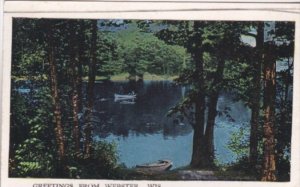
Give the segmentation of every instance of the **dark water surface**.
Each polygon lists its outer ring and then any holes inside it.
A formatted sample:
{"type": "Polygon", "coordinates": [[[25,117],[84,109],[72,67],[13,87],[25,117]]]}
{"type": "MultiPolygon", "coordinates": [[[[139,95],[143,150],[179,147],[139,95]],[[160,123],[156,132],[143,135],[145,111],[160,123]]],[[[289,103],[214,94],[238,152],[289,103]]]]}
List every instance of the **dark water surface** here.
{"type": "MultiPolygon", "coordinates": [[[[193,129],[185,120],[180,117],[167,117],[166,115],[170,107],[174,106],[184,95],[188,89],[176,85],[169,81],[143,81],[139,82],[101,82],[96,84],[95,93],[96,93],[95,108],[95,124],[94,136],[95,140],[105,140],[116,143],[118,147],[119,159],[119,163],[124,163],[128,167],[133,167],[137,164],[145,163],[161,159],[169,159],[173,161],[173,168],[184,166],[189,164],[192,152],[192,145],[193,129]],[[114,93],[122,94],[126,94],[133,91],[137,94],[137,99],[124,102],[114,101],[114,93]]],[[[227,148],[227,144],[230,138],[230,134],[235,131],[243,124],[249,123],[250,117],[250,111],[242,103],[234,101],[230,94],[222,94],[218,101],[218,110],[221,111],[230,108],[229,114],[235,120],[233,121],[223,116],[218,116],[216,120],[215,138],[216,156],[219,162],[224,163],[232,162],[236,159],[235,155],[227,148]]]]}

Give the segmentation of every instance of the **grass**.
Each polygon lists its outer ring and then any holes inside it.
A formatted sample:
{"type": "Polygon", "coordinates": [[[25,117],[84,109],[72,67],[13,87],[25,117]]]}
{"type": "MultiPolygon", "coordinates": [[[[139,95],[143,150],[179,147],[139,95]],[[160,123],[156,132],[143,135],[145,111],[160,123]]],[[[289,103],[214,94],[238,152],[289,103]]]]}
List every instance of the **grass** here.
{"type": "MultiPolygon", "coordinates": [[[[168,80],[172,81],[173,80],[179,76],[175,76],[161,75],[151,74],[146,72],[143,77],[143,81],[144,80],[161,81],[168,80]]],[[[128,80],[129,74],[127,73],[120,73],[122,74],[113,75],[109,77],[103,76],[96,76],[95,80],[98,81],[108,80],[115,81],[124,81],[128,80]]],[[[27,80],[46,80],[49,78],[45,75],[41,75],[43,76],[34,76],[30,77],[26,76],[12,76],[12,79],[17,81],[22,80],[22,81],[27,80]]],[[[87,82],[88,81],[88,77],[86,75],[84,78],[83,76],[83,81],[87,82]]]]}
{"type": "MultiPolygon", "coordinates": [[[[122,74],[113,75],[109,77],[101,76],[96,76],[96,81],[108,80],[115,81],[124,81],[129,80],[129,74],[127,73],[120,73],[122,74]]],[[[143,80],[163,81],[164,80],[173,80],[178,77],[177,76],[173,76],[161,75],[151,74],[146,72],[143,77],[143,80]]],[[[88,81],[88,77],[83,77],[84,82],[85,81],[88,81]]]]}
{"type": "Polygon", "coordinates": [[[146,73],[144,75],[144,80],[152,80],[156,81],[161,80],[173,80],[179,76],[174,76],[162,75],[158,75],[146,73]]]}
{"type": "Polygon", "coordinates": [[[13,81],[28,81],[26,80],[39,81],[48,80],[48,78],[44,73],[43,75],[35,76],[16,76],[12,75],[11,78],[13,81]]]}

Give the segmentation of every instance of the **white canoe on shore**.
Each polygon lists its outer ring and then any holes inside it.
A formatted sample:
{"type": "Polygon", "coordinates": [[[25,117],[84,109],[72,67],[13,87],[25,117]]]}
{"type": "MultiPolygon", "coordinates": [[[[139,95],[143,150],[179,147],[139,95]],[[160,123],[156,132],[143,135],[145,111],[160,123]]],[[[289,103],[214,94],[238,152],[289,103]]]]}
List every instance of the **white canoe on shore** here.
{"type": "Polygon", "coordinates": [[[172,162],[169,160],[158,160],[157,162],[144,164],[140,165],[136,165],[136,169],[139,171],[150,172],[157,172],[169,170],[172,166],[172,162]]]}

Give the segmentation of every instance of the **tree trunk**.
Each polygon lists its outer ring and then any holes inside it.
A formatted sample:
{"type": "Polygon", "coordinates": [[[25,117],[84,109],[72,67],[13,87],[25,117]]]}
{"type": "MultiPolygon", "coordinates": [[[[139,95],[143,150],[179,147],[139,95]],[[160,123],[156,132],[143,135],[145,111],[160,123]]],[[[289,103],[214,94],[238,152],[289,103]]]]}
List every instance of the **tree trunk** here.
{"type": "Polygon", "coordinates": [[[72,110],[73,128],[72,133],[75,150],[75,153],[79,154],[80,152],[80,140],[79,131],[80,133],[79,126],[79,121],[78,117],[79,111],[79,105],[78,84],[78,74],[77,67],[79,63],[77,57],[76,59],[76,55],[78,55],[78,46],[77,46],[75,41],[78,36],[75,33],[76,28],[75,25],[74,20],[70,21],[70,49],[69,47],[70,53],[70,70],[72,78],[72,103],[71,101],[72,106],[72,110]]]}
{"type": "Polygon", "coordinates": [[[197,95],[195,99],[195,122],[194,126],[193,145],[193,150],[192,157],[190,165],[195,168],[203,168],[207,167],[208,163],[206,152],[205,154],[206,147],[204,139],[204,126],[205,104],[204,82],[203,67],[203,52],[201,48],[202,43],[201,39],[202,31],[201,32],[202,23],[195,21],[194,24],[194,31],[195,33],[192,41],[197,43],[193,46],[191,50],[191,54],[194,60],[196,69],[195,70],[195,85],[198,91],[197,95]]]}
{"type": "Polygon", "coordinates": [[[62,174],[64,169],[65,152],[64,137],[62,121],[62,116],[59,96],[58,91],[57,74],[57,70],[54,52],[55,54],[54,43],[54,39],[53,35],[54,29],[53,29],[51,24],[47,24],[49,25],[46,25],[47,31],[46,36],[48,47],[47,52],[48,56],[48,60],[50,68],[50,77],[52,102],[53,106],[53,110],[55,126],[55,131],[56,141],[58,152],[58,172],[62,174]]]}
{"type": "Polygon", "coordinates": [[[263,54],[264,32],[264,22],[259,22],[258,25],[257,29],[256,44],[255,53],[256,51],[255,57],[256,55],[255,61],[253,66],[254,68],[253,82],[254,88],[253,86],[252,103],[251,109],[252,111],[251,116],[251,120],[250,141],[250,145],[249,160],[252,166],[254,166],[257,164],[258,150],[258,130],[259,122],[260,106],[261,78],[261,66],[263,59],[263,54]]]}
{"type": "Polygon", "coordinates": [[[276,59],[274,49],[275,45],[270,43],[266,45],[266,51],[264,63],[264,107],[263,105],[264,110],[264,114],[263,137],[263,164],[262,181],[276,181],[276,177],[275,152],[275,140],[274,136],[275,132],[274,133],[275,119],[275,108],[276,86],[276,59]]]}
{"type": "Polygon", "coordinates": [[[85,130],[85,157],[88,158],[90,157],[92,145],[92,116],[93,118],[92,112],[94,104],[94,86],[96,71],[96,55],[97,35],[97,20],[93,20],[91,25],[92,27],[91,47],[91,61],[89,65],[89,73],[87,91],[87,100],[88,98],[87,105],[87,114],[85,130]]]}
{"type": "Polygon", "coordinates": [[[206,145],[207,145],[207,149],[206,153],[208,157],[210,166],[214,166],[214,157],[215,159],[214,150],[214,132],[215,120],[217,113],[217,103],[221,87],[221,83],[223,79],[223,75],[225,63],[225,61],[224,57],[221,57],[219,62],[217,68],[212,85],[212,92],[209,99],[210,100],[208,113],[207,124],[205,135],[206,145]]]}
{"type": "Polygon", "coordinates": [[[78,73],[78,90],[78,100],[79,105],[78,107],[81,112],[83,111],[83,96],[82,89],[83,81],[82,79],[83,75],[83,71],[82,66],[84,63],[84,59],[85,53],[84,55],[85,39],[85,32],[84,34],[85,29],[85,25],[83,20],[80,20],[80,24],[79,33],[76,42],[77,47],[78,45],[78,55],[77,53],[79,63],[77,63],[78,73]]]}
{"type": "Polygon", "coordinates": [[[214,157],[215,159],[214,150],[214,132],[215,118],[217,114],[217,109],[216,111],[219,93],[218,92],[214,92],[213,94],[212,92],[209,98],[209,105],[207,122],[205,135],[205,139],[207,147],[207,149],[206,153],[208,156],[210,166],[213,166],[214,164],[214,157]]]}

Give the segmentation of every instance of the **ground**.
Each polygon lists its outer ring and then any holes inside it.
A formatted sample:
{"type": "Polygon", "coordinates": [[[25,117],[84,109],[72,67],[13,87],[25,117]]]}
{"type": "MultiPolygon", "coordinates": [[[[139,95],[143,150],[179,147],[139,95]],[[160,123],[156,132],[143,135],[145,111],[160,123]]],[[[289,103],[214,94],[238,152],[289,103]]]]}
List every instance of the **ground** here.
{"type": "Polygon", "coordinates": [[[122,175],[123,179],[128,180],[207,180],[212,181],[217,180],[244,181],[254,181],[258,180],[255,177],[240,171],[232,171],[210,170],[200,170],[185,168],[179,168],[179,169],[161,172],[140,172],[133,169],[126,169],[122,171],[122,175]]]}
{"type": "Polygon", "coordinates": [[[218,180],[218,178],[216,177],[214,172],[213,171],[197,170],[181,170],[183,171],[178,171],[178,176],[179,174],[180,179],[185,180],[218,180]]]}

